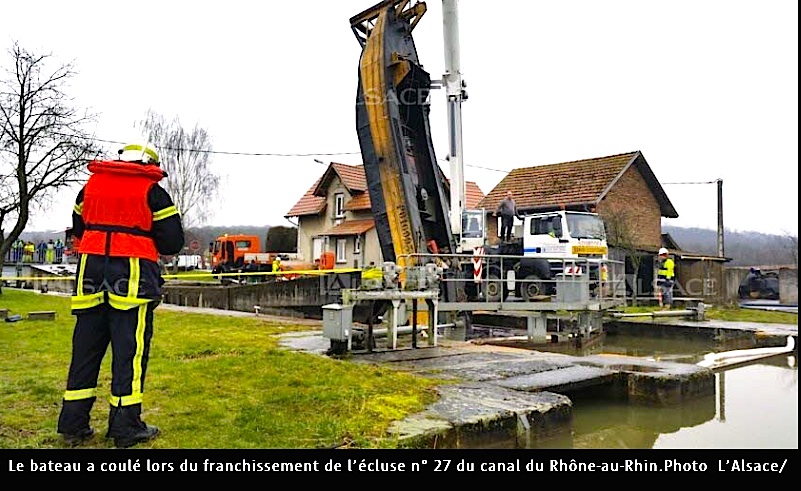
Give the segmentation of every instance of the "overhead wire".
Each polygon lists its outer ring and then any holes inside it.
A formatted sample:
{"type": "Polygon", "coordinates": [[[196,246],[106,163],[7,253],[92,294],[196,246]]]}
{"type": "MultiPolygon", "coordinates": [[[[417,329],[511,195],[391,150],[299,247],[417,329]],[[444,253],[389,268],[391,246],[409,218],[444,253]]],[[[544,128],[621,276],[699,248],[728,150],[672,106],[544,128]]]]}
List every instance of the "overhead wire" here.
{"type": "MultiPolygon", "coordinates": [[[[334,156],[341,155],[357,155],[361,152],[328,152],[306,153],[285,153],[263,152],[224,151],[188,148],[153,145],[162,150],[203,153],[210,154],[249,156],[267,156],[290,157],[334,156]]],[[[126,142],[96,138],[91,138],[92,140],[105,143],[118,144],[124,145],[126,142]]]]}
{"type": "MultiPolygon", "coordinates": [[[[361,155],[361,152],[328,152],[306,153],[287,153],[265,152],[224,151],[187,148],[154,145],[161,150],[203,153],[221,155],[250,156],[296,157],[338,156],[349,155],[361,155]]],[[[94,137],[85,137],[98,142],[113,144],[125,145],[125,142],[94,137]]],[[[483,166],[464,164],[468,167],[497,172],[508,173],[508,170],[497,169],[483,166]]],[[[449,162],[444,159],[436,159],[442,162],[449,162]]],[[[318,162],[324,165],[326,163],[318,162]]]]}
{"type": "Polygon", "coordinates": [[[710,181],[688,182],[666,182],[660,183],[663,185],[684,185],[705,184],[714,184],[718,183],[721,179],[715,179],[717,180],[710,181]]]}

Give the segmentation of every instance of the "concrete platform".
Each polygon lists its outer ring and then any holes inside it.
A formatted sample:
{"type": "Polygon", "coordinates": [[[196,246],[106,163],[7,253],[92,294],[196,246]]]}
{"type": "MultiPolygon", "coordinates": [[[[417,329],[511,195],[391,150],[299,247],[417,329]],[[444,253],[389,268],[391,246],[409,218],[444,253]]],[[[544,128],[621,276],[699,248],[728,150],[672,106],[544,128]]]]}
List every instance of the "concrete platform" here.
{"type": "MultiPolygon", "coordinates": [[[[570,432],[572,417],[571,393],[584,390],[601,390],[615,397],[627,399],[630,403],[662,406],[677,405],[694,398],[711,396],[715,394],[714,372],[692,365],[649,360],[642,358],[615,356],[576,357],[562,354],[444,339],[440,338],[437,346],[388,350],[380,346],[371,352],[351,352],[344,355],[349,361],[387,366],[399,370],[447,380],[439,389],[440,400],[422,413],[393,424],[388,438],[396,439],[399,445],[417,448],[486,448],[489,444],[506,448],[530,448],[535,442],[562,437],[570,432]]],[[[294,333],[282,338],[282,345],[291,349],[324,354],[331,344],[319,333],[294,333]]]]}
{"type": "MultiPolygon", "coordinates": [[[[437,346],[428,346],[425,340],[418,339],[418,348],[412,348],[410,336],[401,336],[399,350],[386,349],[386,338],[377,340],[378,346],[372,351],[351,351],[342,356],[356,363],[377,364],[444,380],[438,389],[440,400],[424,410],[392,425],[387,435],[401,447],[426,448],[527,448],[548,446],[548,442],[571,438],[572,408],[571,396],[584,391],[650,406],[677,406],[687,403],[710,401],[714,412],[715,374],[708,368],[662,360],[614,355],[579,356],[490,344],[486,340],[460,341],[439,337],[437,346]]],[[[613,325],[605,322],[604,332],[612,329],[650,336],[700,335],[724,339],[748,338],[758,340],[760,346],[783,346],[788,335],[797,338],[798,325],[711,321],[691,321],[678,318],[649,319],[645,320],[615,320],[613,325]]],[[[306,319],[304,323],[320,326],[320,330],[289,333],[281,337],[281,344],[288,349],[326,356],[332,343],[322,335],[322,321],[306,319]]],[[[174,310],[249,316],[256,314],[220,310],[169,306],[174,310]]],[[[299,322],[288,317],[285,322],[299,322]]]]}
{"type": "Polygon", "coordinates": [[[749,338],[759,342],[760,346],[785,346],[787,336],[795,337],[797,342],[798,330],[798,324],[784,324],[724,321],[716,320],[693,321],[679,318],[641,319],[626,318],[604,323],[604,332],[622,332],[654,336],[667,335],[687,335],[691,333],[696,335],[719,339],[749,338]]]}

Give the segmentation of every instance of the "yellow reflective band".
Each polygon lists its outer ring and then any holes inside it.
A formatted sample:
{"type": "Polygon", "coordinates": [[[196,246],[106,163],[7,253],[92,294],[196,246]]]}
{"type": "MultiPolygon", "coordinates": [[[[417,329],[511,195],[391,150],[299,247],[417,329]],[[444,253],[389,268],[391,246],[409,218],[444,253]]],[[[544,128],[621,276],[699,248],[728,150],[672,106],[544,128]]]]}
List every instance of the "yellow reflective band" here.
{"type": "Polygon", "coordinates": [[[174,206],[168,207],[153,213],[152,221],[159,221],[167,218],[174,215],[178,214],[178,209],[174,206]]]}
{"type": "Polygon", "coordinates": [[[132,394],[142,394],[142,390],[141,379],[143,370],[142,361],[145,344],[144,338],[146,322],[147,305],[141,305],[139,308],[137,318],[137,326],[135,335],[136,345],[136,351],[132,361],[133,365],[132,369],[133,373],[132,386],[132,394]]]}
{"type": "Polygon", "coordinates": [[[84,254],[80,256],[80,263],[78,269],[78,275],[76,285],[76,296],[80,297],[83,296],[83,282],[86,264],[88,256],[84,254]]]}
{"type": "Polygon", "coordinates": [[[71,310],[79,310],[86,309],[94,307],[103,303],[103,292],[99,292],[94,294],[89,295],[73,296],[71,299],[71,310]]]}
{"type": "Polygon", "coordinates": [[[129,259],[129,277],[128,290],[126,299],[129,301],[133,299],[134,301],[137,297],[139,288],[140,272],[139,258],[133,257],[129,259]]]}
{"type": "Polygon", "coordinates": [[[113,294],[109,293],[109,305],[114,308],[118,310],[129,310],[154,301],[153,299],[141,298],[131,298],[113,294]]]}
{"type": "Polygon", "coordinates": [[[153,150],[147,147],[143,149],[142,145],[134,144],[130,144],[123,147],[122,151],[143,151],[149,156],[150,156],[153,161],[158,162],[159,159],[157,153],[153,150]]]}
{"type": "Polygon", "coordinates": [[[89,389],[71,390],[66,390],[63,397],[65,401],[74,401],[88,399],[96,396],[96,388],[87,388],[89,389]]]}
{"type": "Polygon", "coordinates": [[[143,393],[135,393],[127,396],[118,397],[120,396],[110,396],[109,401],[110,405],[117,407],[128,406],[143,403],[143,393]]]}
{"type": "Polygon", "coordinates": [[[75,204],[73,209],[76,214],[81,215],[82,213],[83,203],[79,204],[75,204]]]}

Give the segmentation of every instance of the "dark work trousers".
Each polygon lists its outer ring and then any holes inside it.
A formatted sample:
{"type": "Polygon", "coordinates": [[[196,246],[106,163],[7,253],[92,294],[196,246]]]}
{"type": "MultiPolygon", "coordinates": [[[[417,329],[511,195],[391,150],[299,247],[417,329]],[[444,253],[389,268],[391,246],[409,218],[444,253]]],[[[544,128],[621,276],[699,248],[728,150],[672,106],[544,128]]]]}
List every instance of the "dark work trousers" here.
{"type": "Polygon", "coordinates": [[[82,311],[76,311],[77,318],[72,341],[72,355],[67,382],[67,386],[58,423],[58,433],[75,434],[89,428],[90,412],[97,395],[97,383],[102,360],[110,342],[112,355],[111,407],[135,406],[141,404],[153,330],[153,311],[159,302],[151,302],[128,310],[115,309],[107,303],[82,311]]]}
{"type": "Polygon", "coordinates": [[[513,225],[514,216],[501,215],[501,233],[500,233],[502,240],[509,241],[511,240],[511,236],[513,225]]]}

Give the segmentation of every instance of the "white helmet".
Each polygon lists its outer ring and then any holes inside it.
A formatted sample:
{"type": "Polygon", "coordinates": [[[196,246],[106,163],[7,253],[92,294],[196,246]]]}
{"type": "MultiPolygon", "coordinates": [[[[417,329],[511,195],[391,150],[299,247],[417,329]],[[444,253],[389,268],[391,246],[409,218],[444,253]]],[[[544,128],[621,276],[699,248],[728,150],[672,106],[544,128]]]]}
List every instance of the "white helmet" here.
{"type": "Polygon", "coordinates": [[[658,254],[659,255],[668,255],[669,252],[668,251],[666,248],[663,247],[659,249],[658,254]]]}
{"type": "Polygon", "coordinates": [[[138,162],[146,165],[150,164],[159,166],[160,162],[158,154],[151,146],[138,144],[128,144],[119,150],[119,160],[129,162],[138,162]]]}

